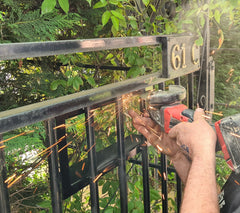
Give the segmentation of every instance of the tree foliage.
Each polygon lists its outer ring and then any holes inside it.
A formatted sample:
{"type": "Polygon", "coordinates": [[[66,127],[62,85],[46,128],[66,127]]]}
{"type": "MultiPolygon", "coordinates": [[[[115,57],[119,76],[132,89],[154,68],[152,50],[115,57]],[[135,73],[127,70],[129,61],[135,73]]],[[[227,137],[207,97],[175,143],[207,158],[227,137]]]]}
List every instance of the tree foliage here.
{"type": "MultiPolygon", "coordinates": [[[[224,104],[236,105],[240,102],[239,85],[240,80],[239,76],[240,64],[237,55],[234,51],[239,50],[239,41],[235,38],[239,38],[240,2],[233,0],[212,0],[209,5],[196,0],[191,1],[141,0],[130,1],[123,0],[45,0],[40,2],[36,0],[31,1],[23,0],[0,0],[0,39],[1,43],[62,40],[69,39],[85,39],[89,38],[137,36],[150,35],[157,35],[192,32],[198,34],[197,45],[203,45],[203,32],[206,14],[210,20],[212,54],[216,62],[216,102],[224,104]],[[229,49],[235,49],[230,52],[229,49]]],[[[140,48],[126,48],[122,50],[115,50],[90,53],[84,53],[37,58],[30,58],[18,60],[0,61],[0,91],[1,111],[80,91],[152,72],[160,71],[161,67],[161,47],[142,47],[140,48]],[[103,65],[128,67],[130,71],[105,70],[99,68],[103,65]],[[95,65],[95,68],[85,68],[88,64],[95,65]]],[[[97,150],[112,143],[116,140],[114,121],[111,113],[115,110],[111,107],[95,112],[97,118],[95,122],[98,136],[97,150]]],[[[6,151],[11,154],[11,150],[20,150],[19,155],[31,148],[23,146],[22,142],[28,142],[39,150],[44,148],[41,143],[45,140],[42,134],[45,130],[41,124],[32,128],[36,130],[33,135],[20,136],[14,143],[6,143],[8,147],[6,151]]],[[[109,201],[118,187],[114,182],[109,182],[108,178],[116,177],[118,173],[114,170],[98,182],[104,195],[100,202],[101,208],[105,208],[107,203],[111,204],[106,208],[106,212],[112,212],[114,208],[119,210],[119,194],[115,200],[109,201]]],[[[129,212],[142,212],[143,204],[135,201],[135,197],[142,196],[141,175],[140,171],[129,177],[129,212]]],[[[81,211],[86,213],[89,209],[89,198],[84,198],[85,193],[81,191],[66,202],[65,208],[66,212],[81,211]],[[81,201],[82,207],[78,206],[81,201]]],[[[77,148],[84,149],[85,138],[81,133],[84,129],[81,117],[69,121],[69,135],[73,138],[77,135],[78,141],[74,142],[77,148]]],[[[161,207],[154,200],[162,200],[155,188],[151,188],[151,201],[154,208],[159,211],[161,207]]],[[[18,169],[20,173],[21,168],[15,165],[17,156],[11,158],[9,154],[10,170],[18,169]]],[[[40,202],[44,199],[38,200],[40,206],[50,206],[49,197],[45,194],[47,202],[40,202]]],[[[236,110],[226,110],[220,104],[217,109],[226,111],[225,115],[229,113],[236,113],[236,110]]],[[[19,132],[10,133],[7,138],[28,130],[24,129],[19,132]]],[[[26,185],[32,180],[28,180],[22,184],[26,185]]],[[[128,132],[132,127],[126,128],[128,132]]],[[[221,184],[224,180],[220,178],[221,184]]],[[[130,165],[126,166],[130,169],[130,165]]],[[[18,190],[17,186],[14,190],[18,190]]]]}

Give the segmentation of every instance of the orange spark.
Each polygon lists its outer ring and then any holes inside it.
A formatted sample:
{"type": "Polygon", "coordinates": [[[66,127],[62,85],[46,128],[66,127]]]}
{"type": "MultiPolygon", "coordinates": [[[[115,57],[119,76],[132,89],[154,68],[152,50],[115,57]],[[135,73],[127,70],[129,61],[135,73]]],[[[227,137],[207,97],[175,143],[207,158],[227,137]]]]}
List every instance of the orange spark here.
{"type": "Polygon", "coordinates": [[[240,185],[238,181],[236,180],[233,181],[238,185],[240,185]]]}
{"type": "Polygon", "coordinates": [[[7,188],[9,188],[21,178],[22,178],[23,175],[21,173],[21,175],[17,177],[14,181],[11,182],[11,184],[8,184],[7,188]]]}
{"type": "Polygon", "coordinates": [[[157,170],[158,173],[161,178],[162,176],[159,170],[157,170]]]}
{"type": "Polygon", "coordinates": [[[15,173],[4,181],[6,182],[4,183],[11,182],[11,181],[15,176],[16,178],[16,173],[15,173]]]}
{"type": "Polygon", "coordinates": [[[46,152],[50,149],[55,146],[59,143],[65,138],[66,138],[67,134],[66,134],[60,138],[57,142],[43,150],[43,151],[37,154],[36,157],[46,152]]]}
{"type": "Polygon", "coordinates": [[[165,171],[163,174],[164,180],[166,180],[167,179],[165,171]]]}
{"type": "Polygon", "coordinates": [[[35,131],[36,130],[30,130],[32,131],[24,132],[9,138],[2,141],[0,142],[3,143],[16,138],[20,136],[22,136],[26,134],[29,134],[35,131]]]}
{"type": "Polygon", "coordinates": [[[77,171],[75,171],[75,175],[79,177],[80,178],[82,178],[81,174],[77,171]]]}
{"type": "Polygon", "coordinates": [[[59,125],[53,128],[54,130],[57,129],[66,127],[66,124],[62,124],[60,125],[59,125]]]}
{"type": "Polygon", "coordinates": [[[212,114],[220,116],[223,116],[223,113],[221,112],[216,112],[206,111],[205,109],[205,113],[212,114]]]}
{"type": "Polygon", "coordinates": [[[1,146],[0,145],[0,149],[2,149],[6,147],[5,145],[1,146]]]}
{"type": "Polygon", "coordinates": [[[209,120],[212,118],[210,116],[203,115],[201,116],[205,118],[209,120]]]}
{"type": "Polygon", "coordinates": [[[85,166],[85,162],[83,162],[82,168],[82,172],[84,170],[85,166]]]}
{"type": "Polygon", "coordinates": [[[105,173],[112,169],[113,168],[115,167],[113,166],[108,166],[110,167],[106,167],[103,171],[103,173],[105,173]]]}
{"type": "Polygon", "coordinates": [[[156,145],[157,149],[161,152],[164,150],[158,145],[156,145]]]}
{"type": "Polygon", "coordinates": [[[111,127],[109,127],[108,130],[107,136],[109,137],[111,132],[111,127]]]}
{"type": "Polygon", "coordinates": [[[231,133],[233,132],[229,133],[233,136],[240,138],[240,135],[239,135],[235,133],[231,133]]]}
{"type": "Polygon", "coordinates": [[[165,196],[166,195],[162,194],[162,199],[165,200],[165,196]]]}
{"type": "Polygon", "coordinates": [[[88,153],[96,144],[96,143],[92,145],[89,149],[89,150],[86,151],[86,152],[78,162],[82,161],[88,153]]]}
{"type": "Polygon", "coordinates": [[[131,142],[133,142],[133,138],[131,134],[130,136],[131,142]]]}
{"type": "MultiPolygon", "coordinates": [[[[38,167],[45,159],[44,157],[39,163],[35,165],[34,169],[38,167]]],[[[50,154],[47,155],[48,158],[52,153],[52,151],[48,153],[50,154]]]]}
{"type": "Polygon", "coordinates": [[[58,150],[58,154],[59,153],[73,142],[74,141],[71,141],[68,143],[60,149],[58,150]]]}
{"type": "Polygon", "coordinates": [[[102,171],[100,174],[96,176],[97,177],[93,180],[93,184],[94,183],[99,180],[99,178],[103,175],[102,171]]]}
{"type": "Polygon", "coordinates": [[[39,187],[36,187],[33,193],[34,194],[35,194],[38,188],[39,187]]]}
{"type": "Polygon", "coordinates": [[[129,113],[124,112],[125,115],[131,119],[133,118],[128,114],[129,113]]]}

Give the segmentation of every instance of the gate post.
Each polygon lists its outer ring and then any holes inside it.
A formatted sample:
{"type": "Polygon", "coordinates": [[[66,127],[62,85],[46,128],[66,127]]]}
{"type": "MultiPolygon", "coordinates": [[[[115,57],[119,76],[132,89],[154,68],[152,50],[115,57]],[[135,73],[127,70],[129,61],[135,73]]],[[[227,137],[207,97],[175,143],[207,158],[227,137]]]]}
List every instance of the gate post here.
{"type": "MultiPolygon", "coordinates": [[[[212,59],[211,61],[210,54],[210,40],[209,19],[209,15],[208,17],[209,10],[207,9],[205,17],[205,24],[203,33],[203,37],[204,41],[202,50],[201,55],[202,53],[201,62],[201,67],[199,77],[199,81],[197,95],[197,101],[200,107],[208,111],[214,111],[214,63],[212,59]]],[[[209,4],[209,0],[205,0],[204,4],[209,4]]]]}

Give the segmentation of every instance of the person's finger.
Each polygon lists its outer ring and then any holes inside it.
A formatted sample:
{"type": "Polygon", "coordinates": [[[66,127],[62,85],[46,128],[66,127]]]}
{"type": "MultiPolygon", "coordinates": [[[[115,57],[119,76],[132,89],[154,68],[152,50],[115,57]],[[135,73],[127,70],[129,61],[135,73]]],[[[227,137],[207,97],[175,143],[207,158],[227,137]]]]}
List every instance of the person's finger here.
{"type": "Polygon", "coordinates": [[[128,112],[131,117],[139,116],[135,111],[130,109],[128,112]]]}
{"type": "Polygon", "coordinates": [[[134,126],[137,130],[138,131],[147,139],[151,136],[151,134],[148,130],[148,129],[143,126],[138,125],[134,124],[133,123],[134,126]]]}
{"type": "Polygon", "coordinates": [[[151,118],[150,117],[150,116],[148,112],[148,111],[145,110],[143,114],[144,116],[145,117],[151,118]]]}
{"type": "Polygon", "coordinates": [[[204,114],[205,116],[204,110],[201,108],[197,108],[194,113],[194,121],[200,119],[204,119],[204,114]]]}

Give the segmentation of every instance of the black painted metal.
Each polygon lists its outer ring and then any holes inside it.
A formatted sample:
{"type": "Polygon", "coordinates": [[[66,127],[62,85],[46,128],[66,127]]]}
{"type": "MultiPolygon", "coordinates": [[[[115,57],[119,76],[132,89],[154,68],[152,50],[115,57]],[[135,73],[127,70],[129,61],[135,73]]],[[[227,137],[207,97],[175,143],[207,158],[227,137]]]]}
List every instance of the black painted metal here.
{"type": "Polygon", "coordinates": [[[188,94],[187,92],[188,96],[188,106],[190,109],[194,109],[194,77],[192,73],[188,75],[188,94]]]}
{"type": "Polygon", "coordinates": [[[167,185],[168,179],[167,162],[167,156],[165,154],[161,154],[161,170],[162,180],[161,178],[162,186],[162,211],[163,213],[167,213],[168,211],[168,200],[167,185]]]}
{"type": "Polygon", "coordinates": [[[125,81],[107,85],[101,87],[88,90],[61,97],[46,101],[21,107],[14,109],[2,112],[0,112],[0,133],[3,133],[9,131],[32,124],[41,121],[46,120],[50,117],[57,117],[70,112],[83,108],[90,106],[99,104],[128,93],[141,90],[149,86],[157,84],[177,77],[182,75],[183,73],[180,72],[169,76],[169,78],[159,78],[159,73],[150,74],[145,76],[127,80],[125,81]]]}
{"type": "Polygon", "coordinates": [[[117,140],[119,159],[119,166],[118,171],[120,186],[120,192],[121,212],[123,213],[127,213],[128,211],[128,199],[127,184],[126,165],[124,141],[124,127],[123,112],[123,108],[122,97],[118,97],[116,103],[116,114],[117,136],[117,140]]]}
{"type": "MultiPolygon", "coordinates": [[[[210,47],[210,42],[209,23],[209,11],[208,8],[205,12],[205,25],[203,31],[203,38],[204,42],[202,47],[201,58],[201,68],[199,74],[199,78],[197,96],[197,100],[200,107],[209,111],[210,111],[209,100],[208,101],[209,87],[209,83],[208,85],[209,77],[209,59],[210,51],[209,53],[210,47]]],[[[208,4],[209,2],[209,0],[204,0],[204,3],[208,4]]]]}
{"type": "Polygon", "coordinates": [[[90,172],[91,176],[90,185],[90,192],[91,198],[90,196],[91,202],[91,211],[94,213],[100,212],[99,207],[99,200],[98,185],[97,181],[95,181],[96,176],[98,175],[97,173],[96,156],[95,141],[95,137],[93,125],[94,120],[92,110],[91,112],[91,108],[87,107],[89,108],[86,108],[86,124],[87,142],[88,150],[90,150],[88,153],[88,157],[90,164],[90,172]]]}
{"type": "MultiPolygon", "coordinates": [[[[4,153],[4,149],[2,148],[0,148],[0,211],[3,213],[8,213],[10,212],[10,208],[9,197],[8,190],[5,182],[6,178],[6,169],[4,153]]],[[[2,139],[2,135],[0,133],[0,146],[3,146],[3,143],[1,143],[2,139]]]]}
{"type": "MultiPolygon", "coordinates": [[[[62,212],[62,202],[59,171],[58,164],[58,155],[56,146],[53,144],[57,141],[56,134],[56,130],[59,138],[66,134],[65,129],[54,130],[56,117],[57,125],[63,124],[71,113],[81,114],[85,108],[87,141],[89,150],[88,159],[90,163],[90,169],[91,177],[88,183],[90,183],[91,203],[92,212],[99,212],[99,204],[98,185],[95,179],[98,174],[96,159],[94,127],[92,127],[93,121],[93,116],[91,109],[103,104],[108,104],[116,99],[116,114],[117,140],[118,160],[115,166],[119,166],[118,173],[119,177],[120,189],[121,212],[128,212],[128,197],[127,184],[125,142],[124,135],[124,124],[121,95],[136,91],[142,92],[146,87],[159,84],[159,89],[164,89],[164,82],[171,79],[175,79],[175,84],[180,84],[180,76],[188,74],[189,107],[193,108],[194,104],[193,75],[192,73],[196,71],[196,67],[191,71],[186,72],[181,70],[171,72],[169,66],[169,46],[167,45],[170,40],[175,41],[175,36],[147,36],[145,37],[109,38],[66,41],[7,44],[0,44],[0,60],[53,55],[114,49],[128,47],[138,47],[148,45],[157,45],[162,44],[163,54],[163,69],[162,73],[156,73],[108,85],[98,88],[39,103],[0,113],[0,133],[6,132],[21,127],[40,121],[47,120],[47,127],[49,139],[49,146],[54,145],[51,149],[52,153],[49,157],[49,167],[53,212],[62,212]]],[[[167,166],[167,159],[165,155],[161,154],[161,165],[150,164],[148,158],[148,151],[147,146],[142,146],[142,161],[131,160],[130,162],[142,165],[143,177],[144,199],[144,212],[150,212],[149,173],[148,168],[152,167],[160,170],[162,175],[162,203],[163,213],[168,212],[168,199],[167,188],[168,172],[176,170],[167,166]]],[[[4,213],[10,211],[8,196],[8,191],[4,182],[6,173],[3,169],[4,161],[3,149],[0,149],[1,170],[0,177],[0,208],[4,213]]],[[[63,191],[67,193],[72,190],[70,182],[67,148],[59,153],[61,159],[67,158],[65,163],[62,159],[60,167],[64,179],[67,183],[63,187],[63,191]]],[[[181,182],[178,176],[176,176],[177,184],[177,204],[179,213],[181,199],[181,182]]],[[[209,48],[208,43],[204,45],[204,52],[203,69],[208,69],[208,58],[206,52],[209,48]]],[[[208,84],[207,88],[204,94],[209,94],[214,88],[208,85],[211,83],[209,79],[214,73],[212,72],[205,82],[200,86],[208,84]]],[[[66,145],[66,138],[58,145],[60,149],[66,145]]],[[[207,100],[209,104],[213,98],[207,100]]],[[[206,77],[204,73],[201,76],[206,77]]],[[[205,40],[208,39],[206,34],[205,40]]]]}
{"type": "Polygon", "coordinates": [[[176,185],[177,193],[177,200],[176,198],[177,204],[177,211],[178,213],[180,212],[180,208],[182,199],[182,183],[180,178],[176,173],[176,181],[177,187],[176,185]]]}
{"type": "MultiPolygon", "coordinates": [[[[57,133],[57,137],[58,141],[61,137],[61,141],[58,145],[58,150],[62,149],[61,153],[60,151],[59,153],[60,169],[62,181],[62,187],[63,199],[65,199],[65,195],[67,194],[69,188],[71,187],[70,184],[69,167],[68,152],[67,148],[63,148],[66,146],[67,142],[66,134],[66,130],[65,126],[61,128],[57,128],[56,133],[57,133]]],[[[65,119],[69,118],[66,116],[56,117],[56,126],[58,126],[64,124],[65,124],[65,119]]]]}
{"type": "Polygon", "coordinates": [[[137,47],[151,45],[158,45],[159,43],[158,37],[165,37],[164,35],[162,36],[129,37],[101,38],[94,39],[74,40],[51,41],[47,42],[33,42],[21,43],[1,44],[0,49],[0,60],[6,60],[23,58],[32,57],[36,57],[56,55],[83,52],[99,51],[102,50],[115,49],[131,47],[137,47]]]}
{"type": "MultiPolygon", "coordinates": [[[[149,180],[149,165],[148,152],[148,148],[146,143],[144,143],[141,148],[142,150],[142,165],[143,179],[143,183],[144,201],[144,212],[146,213],[150,213],[150,197],[149,180]]],[[[145,105],[145,101],[143,100],[141,100],[140,105],[140,111],[142,112],[144,111],[146,107],[145,105]]],[[[142,140],[144,140],[144,138],[142,135],[142,140]]]]}
{"type": "Polygon", "coordinates": [[[143,144],[141,148],[142,148],[142,165],[143,179],[143,183],[144,201],[144,212],[146,213],[150,213],[150,200],[149,177],[149,168],[148,151],[147,144],[143,144]]]}
{"type": "Polygon", "coordinates": [[[62,211],[62,194],[60,185],[61,181],[59,173],[58,162],[58,155],[56,143],[57,142],[56,137],[56,132],[54,129],[55,126],[56,128],[56,123],[55,118],[52,118],[47,121],[47,128],[48,142],[48,146],[51,147],[50,152],[49,159],[48,157],[49,170],[50,178],[51,194],[52,208],[54,213],[61,213],[62,211]]]}

